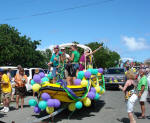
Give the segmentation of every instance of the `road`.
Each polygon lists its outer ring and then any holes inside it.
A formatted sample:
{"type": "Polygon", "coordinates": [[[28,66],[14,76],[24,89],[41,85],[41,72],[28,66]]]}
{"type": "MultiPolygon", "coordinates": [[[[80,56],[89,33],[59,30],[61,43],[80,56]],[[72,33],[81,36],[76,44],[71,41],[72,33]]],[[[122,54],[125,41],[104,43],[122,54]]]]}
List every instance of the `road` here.
{"type": "MultiPolygon", "coordinates": [[[[124,94],[120,91],[106,91],[106,92],[96,104],[88,108],[84,108],[80,110],[78,110],[72,113],[67,110],[64,111],[57,115],[52,119],[46,119],[40,123],[46,122],[45,123],[53,121],[55,123],[79,123],[77,122],[84,123],[129,123],[129,120],[126,111],[126,106],[124,100],[124,94]]],[[[23,112],[21,109],[17,110],[15,110],[15,104],[11,104],[11,110],[10,112],[6,114],[0,113],[0,123],[10,123],[13,121],[15,121],[15,123],[31,123],[41,117],[42,117],[42,113],[41,115],[36,114],[33,112],[33,108],[28,106],[28,100],[32,98],[31,96],[27,96],[25,100],[25,106],[23,110],[23,112]]],[[[146,114],[147,118],[143,120],[137,119],[137,115],[138,117],[140,114],[140,107],[138,101],[135,106],[134,112],[137,123],[150,123],[150,105],[147,101],[146,106],[146,114]]]]}

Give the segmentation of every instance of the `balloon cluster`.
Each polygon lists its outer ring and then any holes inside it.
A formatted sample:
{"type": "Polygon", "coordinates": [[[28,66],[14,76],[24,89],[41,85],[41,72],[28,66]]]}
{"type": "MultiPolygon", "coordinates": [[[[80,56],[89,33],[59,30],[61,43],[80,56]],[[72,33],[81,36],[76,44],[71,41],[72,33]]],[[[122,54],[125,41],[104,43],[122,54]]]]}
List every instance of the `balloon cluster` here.
{"type": "MultiPolygon", "coordinates": [[[[87,107],[89,107],[91,105],[91,101],[94,100],[99,100],[100,96],[105,92],[104,88],[98,84],[99,85],[93,86],[91,86],[89,92],[88,92],[86,97],[81,100],[74,103],[69,104],[68,109],[71,111],[73,111],[77,109],[81,109],[83,106],[83,105],[87,107]]],[[[97,69],[88,69],[88,70],[84,72],[85,71],[79,71],[77,77],[77,78],[78,79],[74,80],[74,84],[77,85],[81,85],[83,87],[87,87],[88,85],[88,81],[90,81],[91,77],[94,76],[100,75],[103,74],[103,69],[101,68],[97,69]]]]}
{"type": "Polygon", "coordinates": [[[45,74],[42,72],[38,73],[40,74],[36,74],[34,75],[32,80],[31,81],[32,89],[34,92],[38,92],[41,87],[41,85],[42,85],[49,82],[50,77],[51,79],[51,74],[50,72],[46,78],[45,74]]]}
{"type": "Polygon", "coordinates": [[[47,93],[42,93],[41,98],[42,100],[37,103],[38,102],[34,99],[30,99],[29,101],[29,105],[32,106],[34,106],[34,111],[35,113],[39,113],[44,110],[46,110],[47,113],[50,114],[54,112],[54,108],[56,108],[60,107],[61,103],[58,99],[51,99],[51,96],[47,93]]]}

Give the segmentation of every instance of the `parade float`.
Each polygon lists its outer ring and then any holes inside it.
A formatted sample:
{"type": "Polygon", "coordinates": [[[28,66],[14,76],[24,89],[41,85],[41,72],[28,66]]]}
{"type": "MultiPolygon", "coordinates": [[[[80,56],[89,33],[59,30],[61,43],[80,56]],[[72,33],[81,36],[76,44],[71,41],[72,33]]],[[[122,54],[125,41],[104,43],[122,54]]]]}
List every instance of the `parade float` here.
{"type": "MultiPolygon", "coordinates": [[[[92,101],[94,102],[100,99],[101,95],[104,94],[105,90],[105,83],[104,79],[103,70],[102,68],[94,69],[91,68],[86,70],[78,72],[77,77],[74,81],[74,85],[67,85],[67,83],[65,79],[60,79],[60,77],[54,85],[51,81],[53,79],[51,75],[51,71],[46,77],[45,74],[41,72],[41,73],[34,75],[32,80],[31,81],[32,88],[33,92],[37,92],[38,94],[38,100],[32,99],[29,100],[29,105],[34,107],[34,111],[35,113],[39,113],[45,109],[48,114],[52,114],[54,111],[59,109],[65,106],[66,107],[67,107],[69,111],[73,111],[81,109],[83,106],[87,107],[91,106],[92,101]]],[[[84,49],[87,48],[91,51],[93,51],[88,47],[83,45],[79,45],[79,43],[77,46],[84,49]]],[[[73,44],[66,44],[64,45],[60,45],[60,47],[69,47],[73,44]]]]}

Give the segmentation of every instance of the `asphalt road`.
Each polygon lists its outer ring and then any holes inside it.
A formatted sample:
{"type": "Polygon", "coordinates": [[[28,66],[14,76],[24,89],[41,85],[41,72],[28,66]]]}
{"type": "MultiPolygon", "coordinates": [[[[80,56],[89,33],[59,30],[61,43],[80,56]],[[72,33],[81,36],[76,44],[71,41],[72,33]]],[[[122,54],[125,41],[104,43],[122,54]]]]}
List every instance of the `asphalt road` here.
{"type": "MultiPolygon", "coordinates": [[[[49,118],[44,120],[42,122],[38,121],[41,123],[45,122],[45,123],[49,122],[58,123],[79,123],[77,122],[84,123],[129,123],[129,120],[126,111],[126,106],[124,100],[124,94],[120,91],[106,91],[106,92],[97,103],[88,108],[84,108],[80,110],[78,110],[72,113],[67,110],[64,111],[55,116],[53,119],[49,118]]],[[[11,111],[8,113],[0,113],[0,123],[10,123],[13,121],[15,121],[15,123],[31,123],[36,120],[37,120],[45,115],[43,112],[41,115],[36,114],[33,112],[33,108],[28,106],[28,100],[32,98],[33,97],[29,96],[25,99],[25,106],[23,110],[19,109],[20,110],[15,110],[15,105],[13,102],[11,105],[11,111]]],[[[140,107],[138,101],[135,106],[134,112],[137,123],[150,123],[150,103],[147,102],[146,105],[146,114],[147,118],[145,119],[140,120],[136,117],[140,115],[140,107]]]]}

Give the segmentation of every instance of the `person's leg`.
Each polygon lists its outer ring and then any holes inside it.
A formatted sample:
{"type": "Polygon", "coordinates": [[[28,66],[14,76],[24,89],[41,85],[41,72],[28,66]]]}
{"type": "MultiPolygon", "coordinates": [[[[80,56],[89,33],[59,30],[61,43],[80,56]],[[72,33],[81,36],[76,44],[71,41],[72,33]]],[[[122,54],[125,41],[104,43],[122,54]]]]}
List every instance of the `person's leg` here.
{"type": "Polygon", "coordinates": [[[24,97],[22,95],[21,97],[21,109],[23,109],[24,101],[24,97]]]}
{"type": "Polygon", "coordinates": [[[19,107],[19,95],[16,95],[16,109],[20,108],[19,107]]]}
{"type": "Polygon", "coordinates": [[[141,107],[142,114],[140,115],[143,117],[145,117],[145,106],[144,102],[141,101],[140,103],[141,107]]]}
{"type": "Polygon", "coordinates": [[[52,74],[53,79],[53,83],[56,83],[56,67],[53,67],[52,74]]]}
{"type": "Polygon", "coordinates": [[[130,123],[136,123],[135,118],[134,120],[133,113],[132,112],[128,112],[128,116],[130,120],[130,123]]]}

